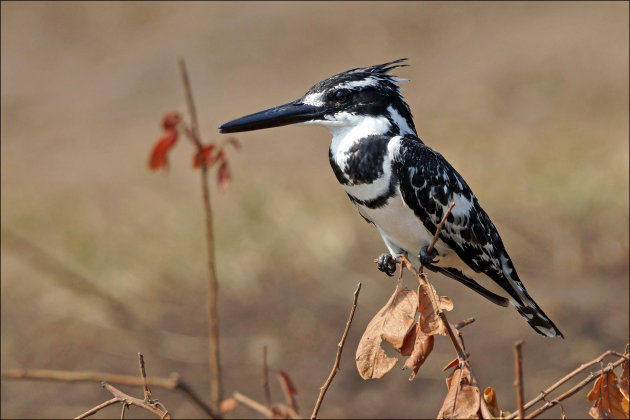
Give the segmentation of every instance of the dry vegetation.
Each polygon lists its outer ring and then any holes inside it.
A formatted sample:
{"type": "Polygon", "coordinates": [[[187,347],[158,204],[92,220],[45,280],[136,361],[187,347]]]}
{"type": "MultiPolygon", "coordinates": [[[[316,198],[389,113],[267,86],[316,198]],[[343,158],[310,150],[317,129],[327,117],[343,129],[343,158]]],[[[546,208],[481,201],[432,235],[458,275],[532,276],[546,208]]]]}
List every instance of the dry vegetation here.
{"type": "MultiPolygon", "coordinates": [[[[201,132],[215,139],[214,127],[230,118],[299,96],[311,83],[338,71],[407,56],[413,66],[398,74],[412,80],[403,87],[423,140],[443,153],[466,178],[497,225],[528,288],[568,337],[563,341],[537,337],[517,314],[495,307],[445,278],[433,275],[430,282],[457,304],[448,317],[459,320],[474,316],[477,321],[466,328],[466,343],[476,375],[460,360],[447,394],[441,368],[455,357],[447,341],[438,334],[431,345],[407,347],[409,367],[420,369],[412,383],[395,371],[376,381],[363,381],[354,368],[354,352],[363,331],[393,286],[370,262],[383,248],[378,235],[354,213],[326,163],[327,132],[292,128],[242,135],[243,150],[230,159],[234,181],[214,202],[223,389],[241,391],[229,416],[251,416],[245,401],[270,401],[267,395],[285,395],[284,406],[307,415],[329,371],[356,283],[364,284],[337,374],[320,413],[322,417],[434,417],[453,389],[482,396],[492,409],[497,393],[501,409],[516,407],[512,342],[523,337],[524,400],[545,403],[541,391],[605,349],[621,349],[628,341],[628,3],[491,4],[374,3],[308,4],[194,4],[2,3],[2,369],[29,368],[133,374],[138,350],[146,355],[150,377],[165,379],[153,393],[179,418],[208,415],[185,389],[209,396],[204,214],[190,155],[174,149],[167,178],[149,174],[145,167],[148,144],[159,135],[155,122],[181,97],[180,112],[187,110],[174,63],[184,55],[192,74],[201,132]],[[269,367],[289,371],[294,388],[282,373],[280,382],[259,379],[263,346],[269,367]],[[187,382],[168,376],[176,370],[187,382]]],[[[92,383],[79,385],[3,380],[1,417],[71,417],[112,396],[92,383]]],[[[568,417],[581,417],[592,408],[618,410],[614,371],[599,363],[615,352],[606,352],[580,370],[595,386],[562,405],[568,417]]],[[[420,317],[406,341],[419,343],[420,317]]],[[[140,389],[124,388],[122,392],[138,396],[140,389]]],[[[125,417],[142,415],[133,407],[125,417]]]]}

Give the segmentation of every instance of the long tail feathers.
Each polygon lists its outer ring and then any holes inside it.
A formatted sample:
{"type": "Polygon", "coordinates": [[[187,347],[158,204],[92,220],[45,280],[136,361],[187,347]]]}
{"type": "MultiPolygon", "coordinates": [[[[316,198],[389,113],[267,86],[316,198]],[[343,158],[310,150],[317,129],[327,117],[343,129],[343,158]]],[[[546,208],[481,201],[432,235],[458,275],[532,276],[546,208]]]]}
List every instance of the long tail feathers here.
{"type": "Polygon", "coordinates": [[[524,305],[516,302],[512,302],[517,310],[527,321],[534,330],[540,334],[549,337],[556,337],[565,338],[562,333],[533,300],[529,299],[530,300],[524,300],[524,305]]]}

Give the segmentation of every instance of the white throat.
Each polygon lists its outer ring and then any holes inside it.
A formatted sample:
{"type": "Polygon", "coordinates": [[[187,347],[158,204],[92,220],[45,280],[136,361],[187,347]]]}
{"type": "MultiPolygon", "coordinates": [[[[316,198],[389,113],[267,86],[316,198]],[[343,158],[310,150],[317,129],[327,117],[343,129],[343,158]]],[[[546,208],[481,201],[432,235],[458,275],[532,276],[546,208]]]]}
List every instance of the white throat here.
{"type": "Polygon", "coordinates": [[[330,121],[319,121],[317,123],[328,128],[332,135],[331,152],[335,155],[345,152],[357,142],[370,135],[382,135],[390,131],[391,125],[388,119],[383,116],[358,116],[354,114],[346,112],[335,114],[335,119],[330,121]]]}

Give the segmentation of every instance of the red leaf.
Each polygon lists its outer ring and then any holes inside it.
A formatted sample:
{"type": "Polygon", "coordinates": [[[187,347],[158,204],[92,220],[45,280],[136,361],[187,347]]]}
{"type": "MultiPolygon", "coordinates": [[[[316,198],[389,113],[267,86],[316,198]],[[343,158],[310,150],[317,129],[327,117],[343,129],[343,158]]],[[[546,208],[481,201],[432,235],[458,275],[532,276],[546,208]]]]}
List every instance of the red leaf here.
{"type": "Polygon", "coordinates": [[[175,112],[171,112],[166,114],[165,114],[162,120],[162,127],[166,130],[171,130],[175,128],[181,121],[181,117],[179,113],[175,112]]]}
{"type": "Polygon", "coordinates": [[[172,147],[176,144],[178,137],[178,132],[172,129],[168,129],[165,133],[155,144],[152,150],[149,162],[149,168],[152,170],[156,170],[160,168],[168,169],[168,153],[172,147]]]}
{"type": "Polygon", "coordinates": [[[211,154],[215,147],[213,143],[209,145],[205,146],[194,155],[193,166],[195,168],[201,167],[204,164],[208,166],[212,164],[217,160],[213,158],[211,154]]]}
{"type": "MultiPolygon", "coordinates": [[[[231,177],[229,167],[227,161],[224,160],[219,168],[217,175],[218,177],[218,183],[220,191],[223,192],[227,187],[230,181],[231,177]]],[[[218,156],[217,159],[218,161],[218,156]]]]}
{"type": "Polygon", "coordinates": [[[292,381],[288,375],[283,370],[277,370],[277,377],[282,387],[285,398],[286,403],[297,412],[298,410],[297,402],[294,396],[298,393],[292,381]]]}
{"type": "Polygon", "coordinates": [[[239,141],[234,137],[231,137],[227,138],[226,142],[232,145],[235,149],[239,150],[241,147],[241,145],[239,141]]]}

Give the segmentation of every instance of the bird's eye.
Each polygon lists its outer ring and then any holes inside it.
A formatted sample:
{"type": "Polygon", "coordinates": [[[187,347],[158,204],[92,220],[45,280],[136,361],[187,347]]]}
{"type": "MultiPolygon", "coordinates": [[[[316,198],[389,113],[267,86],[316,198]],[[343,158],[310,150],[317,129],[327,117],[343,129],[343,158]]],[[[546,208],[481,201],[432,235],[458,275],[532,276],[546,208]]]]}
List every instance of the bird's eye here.
{"type": "Polygon", "coordinates": [[[344,103],[348,101],[350,95],[348,91],[343,89],[339,90],[335,93],[335,99],[337,103],[344,103]]]}

